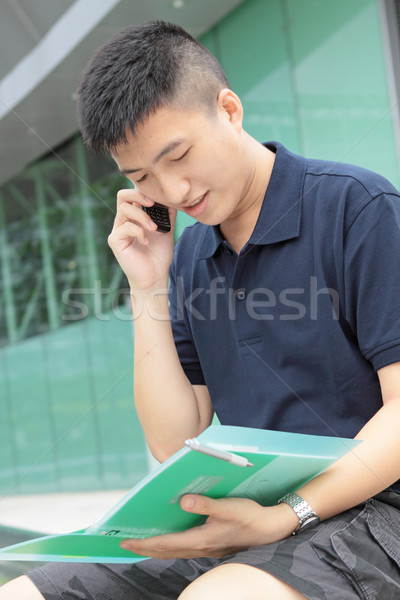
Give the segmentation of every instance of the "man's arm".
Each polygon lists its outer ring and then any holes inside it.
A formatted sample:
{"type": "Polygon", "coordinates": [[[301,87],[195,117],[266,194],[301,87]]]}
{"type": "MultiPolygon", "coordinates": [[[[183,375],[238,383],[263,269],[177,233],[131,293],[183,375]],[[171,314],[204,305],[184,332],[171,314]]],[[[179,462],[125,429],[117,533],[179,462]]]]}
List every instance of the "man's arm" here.
{"type": "MultiPolygon", "coordinates": [[[[134,395],[137,412],[152,454],[159,460],[163,461],[183,446],[185,439],[197,436],[212,422],[213,411],[208,390],[205,385],[192,385],[182,369],[173,339],[167,299],[166,288],[164,293],[150,298],[141,298],[141,310],[133,313],[138,315],[135,320],[135,354],[134,395]]],[[[132,304],[138,304],[136,298],[132,304]]]]}
{"type": "Polygon", "coordinates": [[[319,476],[301,488],[298,493],[304,497],[322,519],[328,518],[358,504],[388,487],[400,478],[400,439],[398,428],[400,421],[400,362],[382,368],[378,371],[383,401],[383,406],[355,437],[364,441],[357,447],[319,476]]]}
{"type": "Polygon", "coordinates": [[[109,237],[109,244],[127,277],[130,287],[135,324],[134,389],[137,411],[150,449],[156,458],[162,461],[182,446],[185,439],[196,436],[211,423],[213,413],[210,398],[206,386],[192,386],[181,367],[173,339],[169,313],[167,289],[169,268],[171,264],[174,250],[173,230],[176,214],[175,210],[170,209],[171,233],[161,233],[156,231],[149,216],[142,209],[143,205],[153,205],[150,201],[136,190],[128,189],[119,191],[117,199],[117,213],[112,231],[109,237]]]}
{"type": "MultiPolygon", "coordinates": [[[[400,478],[400,438],[397,425],[400,421],[400,363],[396,363],[379,370],[378,374],[382,390],[383,406],[356,436],[364,441],[323,473],[312,480],[297,491],[323,520],[355,506],[388,487],[400,478]]],[[[162,558],[208,556],[222,556],[255,545],[269,544],[287,538],[298,526],[298,517],[286,503],[270,507],[263,507],[251,500],[228,498],[218,500],[190,494],[183,497],[180,506],[189,512],[210,516],[204,525],[179,533],[138,540],[127,540],[123,543],[126,548],[140,554],[162,558]]]]}

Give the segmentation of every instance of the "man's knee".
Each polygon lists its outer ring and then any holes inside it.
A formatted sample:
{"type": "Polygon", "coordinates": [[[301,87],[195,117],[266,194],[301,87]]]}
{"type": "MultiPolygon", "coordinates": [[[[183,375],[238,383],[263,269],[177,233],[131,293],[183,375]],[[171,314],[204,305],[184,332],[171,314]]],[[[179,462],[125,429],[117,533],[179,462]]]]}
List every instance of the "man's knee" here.
{"type": "Polygon", "coordinates": [[[216,600],[306,600],[305,596],[287,584],[258,568],[242,564],[226,564],[215,568],[202,575],[188,586],[179,597],[180,600],[216,600]]]}
{"type": "Polygon", "coordinates": [[[7,583],[0,588],[0,600],[43,600],[44,598],[29,578],[23,575],[7,583]]]}

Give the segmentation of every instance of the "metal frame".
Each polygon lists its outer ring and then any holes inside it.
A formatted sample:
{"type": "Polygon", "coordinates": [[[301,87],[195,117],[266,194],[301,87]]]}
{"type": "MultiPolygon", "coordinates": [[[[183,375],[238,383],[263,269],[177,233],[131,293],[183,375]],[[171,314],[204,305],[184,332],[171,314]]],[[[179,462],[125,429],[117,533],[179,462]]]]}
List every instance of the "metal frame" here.
{"type": "Polygon", "coordinates": [[[4,198],[3,194],[0,194],[0,245],[1,267],[1,272],[3,284],[3,301],[7,334],[10,342],[12,343],[16,341],[18,337],[17,330],[17,320],[13,286],[12,277],[12,271],[10,261],[10,251],[7,236],[7,232],[4,208],[4,198]]]}
{"type": "Polygon", "coordinates": [[[399,26],[400,20],[400,16],[398,12],[400,9],[400,2],[396,8],[396,0],[378,0],[378,4],[380,16],[383,43],[384,47],[386,65],[387,69],[388,85],[394,125],[394,134],[397,152],[397,158],[400,169],[400,68],[400,30],[399,26]]]}

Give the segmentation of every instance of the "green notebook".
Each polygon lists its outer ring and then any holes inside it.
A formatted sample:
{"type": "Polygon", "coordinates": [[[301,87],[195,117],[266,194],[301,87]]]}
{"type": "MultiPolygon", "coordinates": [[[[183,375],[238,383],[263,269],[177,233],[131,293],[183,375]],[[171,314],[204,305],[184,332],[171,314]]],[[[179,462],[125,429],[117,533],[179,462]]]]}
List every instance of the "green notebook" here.
{"type": "Polygon", "coordinates": [[[179,500],[184,493],[196,493],[216,498],[229,496],[251,498],[265,506],[275,504],[279,498],[290,491],[294,491],[356,446],[360,440],[299,434],[230,426],[210,426],[197,438],[202,445],[226,452],[234,453],[246,457],[253,466],[239,466],[185,447],[180,450],[159,466],[136,485],[110,510],[86,529],[68,534],[46,536],[0,549],[0,560],[121,563],[136,562],[145,558],[118,547],[122,539],[132,537],[138,538],[173,532],[178,532],[203,523],[206,517],[185,512],[180,508],[179,500]]]}

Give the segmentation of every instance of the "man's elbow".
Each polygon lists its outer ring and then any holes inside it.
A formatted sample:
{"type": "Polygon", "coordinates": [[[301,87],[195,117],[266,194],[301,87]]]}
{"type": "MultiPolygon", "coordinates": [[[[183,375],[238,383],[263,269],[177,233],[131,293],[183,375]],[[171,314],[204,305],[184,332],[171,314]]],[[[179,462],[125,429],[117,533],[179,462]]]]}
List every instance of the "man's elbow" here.
{"type": "Polygon", "coordinates": [[[157,461],[161,463],[165,461],[182,447],[182,445],[170,443],[158,444],[148,442],[148,446],[151,454],[157,461]]]}

